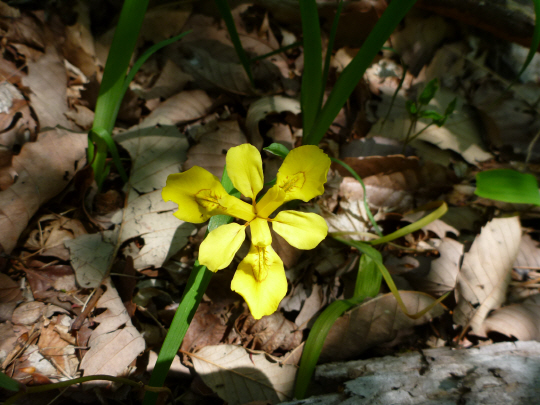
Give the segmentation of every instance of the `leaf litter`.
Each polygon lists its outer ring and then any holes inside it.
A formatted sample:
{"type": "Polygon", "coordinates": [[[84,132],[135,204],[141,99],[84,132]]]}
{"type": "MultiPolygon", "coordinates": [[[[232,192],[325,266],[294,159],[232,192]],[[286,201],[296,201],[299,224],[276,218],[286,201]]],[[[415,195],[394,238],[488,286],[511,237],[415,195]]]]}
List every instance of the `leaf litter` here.
{"type": "MultiPolygon", "coordinates": [[[[102,192],[97,192],[85,167],[86,134],[78,133],[91,125],[98,84],[115,24],[81,1],[70,10],[75,17],[67,24],[58,14],[5,6],[0,9],[5,51],[0,67],[4,81],[0,86],[0,245],[3,251],[0,296],[0,357],[2,371],[24,383],[40,384],[100,373],[139,377],[146,371],[146,350],[158,351],[179,301],[206,227],[182,223],[173,216],[177,205],[161,201],[161,190],[168,175],[199,165],[221,177],[227,149],[249,141],[259,149],[273,142],[297,147],[302,136],[299,97],[303,60],[302,48],[285,51],[254,63],[255,87],[250,83],[234,51],[223,22],[184,5],[167,4],[149,9],[138,50],[139,54],[149,44],[194,27],[185,39],[151,57],[136,76],[120,113],[115,134],[130,180],[123,185],[113,168],[102,192]],[[58,43],[57,32],[62,32],[67,40],[58,43]],[[104,25],[99,33],[95,28],[101,18],[104,25]]],[[[491,62],[500,58],[520,68],[513,44],[511,56],[479,35],[463,38],[458,23],[432,13],[412,12],[390,42],[400,57],[385,49],[365,74],[365,86],[359,86],[321,144],[329,155],[345,160],[366,184],[368,208],[386,235],[426,215],[423,204],[442,199],[451,205],[446,216],[380,250],[410,314],[417,312],[447,292],[446,308],[438,305],[418,320],[405,317],[384,284],[379,295],[348,311],[332,326],[319,361],[329,362],[440,345],[466,345],[503,339],[538,340],[538,292],[540,273],[537,212],[526,207],[498,205],[473,197],[475,172],[509,166],[538,175],[538,152],[529,142],[538,130],[536,73],[504,94],[509,75],[491,62]],[[427,108],[442,112],[454,97],[458,105],[443,127],[432,125],[406,146],[402,143],[412,122],[405,107],[435,77],[441,86],[427,108]],[[409,66],[401,90],[397,90],[405,62],[409,66]],[[509,216],[505,211],[519,211],[521,219],[509,216]]],[[[290,399],[303,344],[318,314],[336,299],[350,298],[358,269],[358,252],[328,238],[314,251],[304,254],[273,235],[274,248],[284,260],[290,290],[277,312],[256,322],[239,296],[227,290],[235,263],[215,276],[183,342],[181,359],[209,388],[229,404],[290,399]]],[[[374,238],[361,185],[338,165],[332,167],[323,197],[299,208],[323,214],[331,234],[363,241],[374,238]]],[[[245,4],[231,10],[243,44],[250,57],[260,56],[295,42],[302,34],[284,22],[299,17],[291,10],[262,0],[255,5],[245,4]]],[[[349,24],[340,29],[329,80],[332,85],[367,33],[349,24]]],[[[387,5],[383,1],[345,7],[344,20],[377,18],[387,5]]],[[[281,160],[269,154],[263,156],[266,182],[273,179],[281,160]]],[[[194,403],[206,403],[194,387],[182,386],[194,403]]],[[[97,383],[98,398],[120,398],[97,383]]],[[[332,17],[332,5],[320,8],[323,23],[332,17]]],[[[424,129],[429,122],[420,118],[412,134],[424,129]]],[[[177,377],[187,378],[185,369],[177,377]]]]}

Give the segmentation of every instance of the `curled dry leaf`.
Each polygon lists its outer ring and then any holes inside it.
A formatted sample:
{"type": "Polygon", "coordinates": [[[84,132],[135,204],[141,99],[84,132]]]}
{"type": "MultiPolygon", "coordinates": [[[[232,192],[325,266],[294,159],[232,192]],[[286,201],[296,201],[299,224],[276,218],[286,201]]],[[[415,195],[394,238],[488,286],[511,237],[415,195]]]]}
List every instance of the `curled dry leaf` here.
{"type": "MultiPolygon", "coordinates": [[[[357,357],[366,350],[378,344],[393,340],[399,330],[423,324],[433,318],[441,315],[444,311],[442,305],[437,305],[419,319],[412,319],[406,316],[400,309],[394,296],[390,293],[373,299],[348,312],[338,319],[331,328],[323,347],[320,358],[321,363],[332,361],[343,361],[357,357]]],[[[401,297],[409,313],[414,314],[419,312],[433,303],[435,299],[425,294],[411,291],[399,291],[401,297]]]]}
{"type": "Polygon", "coordinates": [[[269,401],[273,404],[292,398],[296,371],[296,367],[289,365],[281,365],[268,361],[263,354],[250,354],[242,347],[230,345],[220,345],[216,346],[207,346],[191,356],[196,371],[201,377],[207,386],[213,390],[230,405],[239,405],[254,401],[269,401]]]}
{"type": "Polygon", "coordinates": [[[37,322],[41,317],[45,310],[45,304],[41,302],[37,301],[32,301],[23,303],[16,308],[13,313],[12,318],[12,322],[16,324],[31,325],[37,322]]]}
{"type": "Polygon", "coordinates": [[[481,326],[490,310],[498,308],[505,301],[512,268],[518,254],[521,237],[521,229],[520,222],[518,217],[494,219],[488,223],[474,241],[469,252],[465,253],[462,266],[457,280],[456,293],[457,306],[455,309],[453,319],[457,324],[470,327],[473,333],[479,336],[486,336],[481,326]]]}
{"type": "Polygon", "coordinates": [[[493,311],[480,327],[483,334],[491,332],[497,332],[510,337],[514,337],[523,341],[536,340],[540,340],[540,293],[530,297],[523,302],[519,304],[510,305],[493,311]]]}
{"type": "Polygon", "coordinates": [[[92,333],[88,342],[89,350],[83,358],[80,367],[84,372],[84,376],[98,374],[117,376],[145,349],[145,340],[133,325],[125,307],[111,281],[108,277],[104,283],[107,289],[97,302],[96,307],[106,310],[93,319],[99,324],[92,333]]]}
{"type": "Polygon", "coordinates": [[[67,376],[72,377],[76,374],[79,361],[75,355],[75,347],[62,338],[58,332],[57,327],[62,325],[57,324],[57,319],[53,319],[46,327],[42,325],[38,346],[40,349],[40,353],[54,365],[58,369],[58,373],[67,376]]]}
{"type": "Polygon", "coordinates": [[[18,284],[5,274],[0,273],[0,322],[4,322],[12,319],[12,314],[16,306],[18,301],[22,300],[22,292],[18,284]]]}

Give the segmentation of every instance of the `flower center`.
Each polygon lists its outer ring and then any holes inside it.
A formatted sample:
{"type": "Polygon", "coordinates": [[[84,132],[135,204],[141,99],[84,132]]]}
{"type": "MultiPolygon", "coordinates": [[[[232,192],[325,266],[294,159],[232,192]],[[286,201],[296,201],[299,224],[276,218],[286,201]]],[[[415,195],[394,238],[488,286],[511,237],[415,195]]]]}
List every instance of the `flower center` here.
{"type": "Polygon", "coordinates": [[[213,190],[209,189],[203,189],[195,194],[195,200],[197,204],[209,211],[211,211],[219,208],[224,211],[228,210],[218,202],[220,198],[213,190]]]}
{"type": "Polygon", "coordinates": [[[287,193],[295,191],[302,188],[306,180],[306,177],[304,172],[299,172],[291,176],[287,176],[284,181],[280,186],[283,190],[283,191],[287,193]]]}
{"type": "Polygon", "coordinates": [[[262,247],[256,246],[258,253],[258,260],[254,264],[253,269],[253,273],[255,278],[258,282],[262,282],[267,278],[268,274],[268,269],[271,265],[271,260],[270,255],[268,255],[266,251],[266,247],[262,247]]]}

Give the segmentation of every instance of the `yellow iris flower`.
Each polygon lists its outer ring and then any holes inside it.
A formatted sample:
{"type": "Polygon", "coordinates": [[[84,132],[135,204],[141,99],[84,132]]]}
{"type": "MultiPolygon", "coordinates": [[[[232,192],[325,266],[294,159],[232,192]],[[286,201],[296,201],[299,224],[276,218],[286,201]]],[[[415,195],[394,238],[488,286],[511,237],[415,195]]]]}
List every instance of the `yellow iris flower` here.
{"type": "Polygon", "coordinates": [[[272,239],[268,223],[272,223],[273,230],[280,235],[290,244],[299,249],[313,249],[326,237],[328,228],[324,219],[317,214],[288,210],[279,212],[273,219],[269,216],[285,202],[296,199],[307,201],[323,193],[331,160],[318,146],[307,145],[296,148],[288,154],[278,172],[276,184],[256,203],[256,197],[264,185],[261,155],[255,147],[248,143],[229,149],[226,158],[227,172],[235,188],[246,197],[252,200],[251,205],[227,193],[217,177],[201,167],[195,166],[185,172],[169,175],[161,196],[166,201],[171,200],[179,205],[179,209],[174,215],[181,220],[194,223],[201,223],[216,215],[224,214],[244,220],[244,224],[233,223],[221,226],[210,232],[200,246],[199,262],[212,271],[223,269],[229,265],[245,239],[246,228],[250,225],[252,243],[248,254],[239,265],[231,284],[231,289],[244,297],[254,318],[259,319],[276,311],[280,302],[287,292],[287,282],[282,261],[271,246],[272,239]]]}

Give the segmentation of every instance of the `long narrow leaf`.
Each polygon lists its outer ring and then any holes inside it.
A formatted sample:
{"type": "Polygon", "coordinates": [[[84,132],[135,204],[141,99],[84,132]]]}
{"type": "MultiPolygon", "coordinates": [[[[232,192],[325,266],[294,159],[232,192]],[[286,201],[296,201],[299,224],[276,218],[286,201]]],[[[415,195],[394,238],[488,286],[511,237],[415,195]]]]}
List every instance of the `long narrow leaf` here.
{"type": "Polygon", "coordinates": [[[322,82],[322,90],[320,96],[319,105],[319,109],[322,107],[324,92],[328,78],[333,48],[338,27],[340,17],[343,7],[343,0],[339,0],[337,7],[336,12],[330,32],[325,59],[323,67],[322,82]]]}
{"type": "Polygon", "coordinates": [[[233,17],[227,0],[215,0],[218,10],[225,23],[231,40],[233,44],[236,51],[238,57],[249,79],[252,86],[255,87],[254,83],[254,79],[252,74],[250,58],[248,56],[243,47],[235,25],[233,17]]]}
{"type": "Polygon", "coordinates": [[[395,28],[410,9],[415,4],[416,0],[393,0],[389,5],[362,46],[359,52],[344,70],[337,81],[314,125],[304,139],[304,144],[311,144],[315,145],[319,143],[343,106],[383,45],[395,28]]]}
{"type": "MultiPolygon", "coordinates": [[[[189,278],[179,306],[174,317],[161,349],[154,369],[150,379],[149,385],[155,387],[162,387],[173,360],[179,349],[197,308],[207,288],[213,274],[210,270],[196,261],[189,278]]],[[[216,215],[211,218],[208,227],[207,233],[221,225],[232,222],[234,218],[226,215],[216,215]]],[[[239,197],[240,193],[235,190],[225,168],[222,177],[222,184],[226,191],[231,194],[239,197]]],[[[157,398],[157,394],[152,392],[147,391],[144,396],[143,405],[152,405],[156,403],[157,398]]]]}
{"type": "Polygon", "coordinates": [[[323,89],[322,78],[322,49],[321,38],[317,5],[315,0],[302,0],[299,2],[302,22],[304,53],[304,70],[302,75],[301,96],[301,103],[303,119],[303,128],[304,134],[309,134],[314,124],[321,106],[323,89]]]}
{"type": "Polygon", "coordinates": [[[516,81],[520,77],[530,64],[540,45],[540,0],[533,0],[535,11],[535,25],[531,42],[531,45],[526,59],[523,66],[519,72],[516,81]]]}

